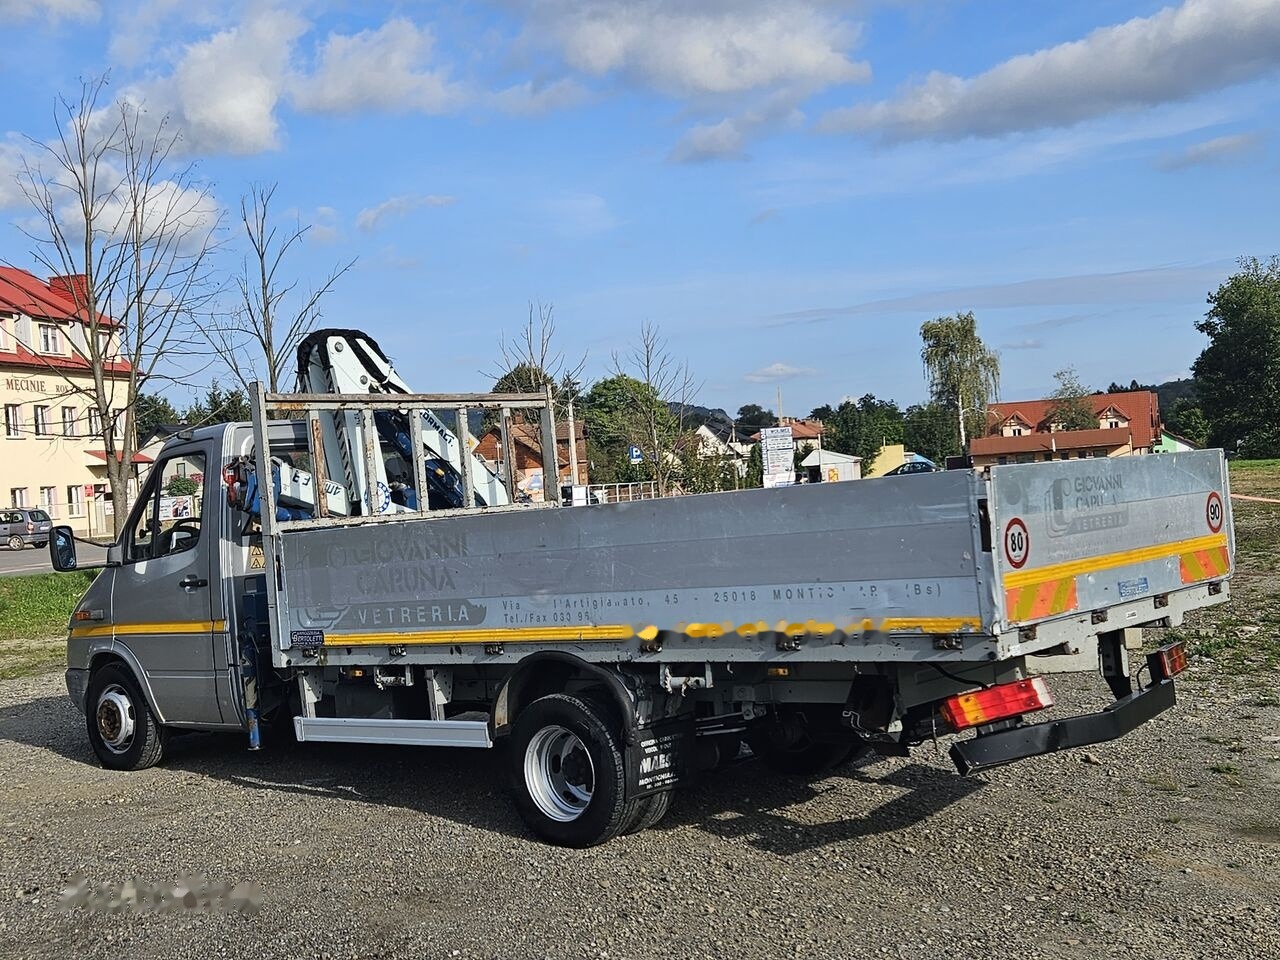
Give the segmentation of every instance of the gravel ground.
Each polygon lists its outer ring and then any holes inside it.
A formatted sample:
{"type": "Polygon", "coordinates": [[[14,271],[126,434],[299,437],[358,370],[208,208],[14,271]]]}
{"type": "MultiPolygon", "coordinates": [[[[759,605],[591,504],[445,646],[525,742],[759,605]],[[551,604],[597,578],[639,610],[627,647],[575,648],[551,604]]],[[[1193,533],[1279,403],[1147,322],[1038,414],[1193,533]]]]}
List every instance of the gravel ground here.
{"type": "MultiPolygon", "coordinates": [[[[909,759],[876,760],[811,784],[771,776],[751,760],[683,794],[658,828],[584,852],[542,846],[524,832],[501,785],[501,755],[467,751],[306,745],[249,754],[238,738],[193,735],[177,739],[164,766],[134,774],[99,769],[57,675],[0,683],[0,956],[11,957],[531,957],[1055,957],[1274,957],[1280,918],[1280,737],[1276,737],[1276,679],[1219,677],[1212,664],[1195,667],[1178,707],[1121,741],[962,779],[930,745],[909,759]],[[260,915],[115,913],[57,906],[65,881],[78,871],[92,883],[174,882],[186,870],[218,883],[255,880],[264,888],[260,915]]],[[[1055,678],[1060,701],[1102,704],[1101,684],[1055,678]]]]}

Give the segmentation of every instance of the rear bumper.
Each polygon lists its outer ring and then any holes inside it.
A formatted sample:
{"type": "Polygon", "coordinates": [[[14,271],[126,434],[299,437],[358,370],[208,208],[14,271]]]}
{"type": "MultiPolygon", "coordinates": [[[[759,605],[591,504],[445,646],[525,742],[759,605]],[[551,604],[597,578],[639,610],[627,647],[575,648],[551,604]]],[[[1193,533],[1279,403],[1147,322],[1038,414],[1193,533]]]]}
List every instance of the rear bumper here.
{"type": "Polygon", "coordinates": [[[951,747],[950,756],[961,774],[974,773],[1030,757],[1117,739],[1174,705],[1176,700],[1173,680],[1165,680],[1118,700],[1101,712],[999,731],[956,743],[951,747]]]}

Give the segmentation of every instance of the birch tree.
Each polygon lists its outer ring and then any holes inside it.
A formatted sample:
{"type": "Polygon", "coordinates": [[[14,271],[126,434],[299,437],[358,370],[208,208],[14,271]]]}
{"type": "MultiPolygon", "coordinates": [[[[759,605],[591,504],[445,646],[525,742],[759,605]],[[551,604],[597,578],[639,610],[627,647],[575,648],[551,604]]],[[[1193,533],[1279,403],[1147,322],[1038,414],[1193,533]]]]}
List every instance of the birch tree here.
{"type": "Polygon", "coordinates": [[[934,319],[923,324],[920,331],[923,342],[921,356],[932,399],[952,411],[956,419],[961,450],[966,449],[969,435],[984,432],[987,405],[999,397],[999,356],[987,347],[978,334],[973,313],[969,312],[934,319]]]}

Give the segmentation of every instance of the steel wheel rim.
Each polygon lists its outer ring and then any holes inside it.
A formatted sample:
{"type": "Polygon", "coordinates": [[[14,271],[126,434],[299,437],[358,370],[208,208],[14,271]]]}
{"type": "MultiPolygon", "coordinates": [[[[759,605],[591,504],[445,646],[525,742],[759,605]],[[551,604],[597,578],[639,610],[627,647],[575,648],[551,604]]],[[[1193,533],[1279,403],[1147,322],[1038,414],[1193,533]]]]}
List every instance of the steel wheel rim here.
{"type": "Polygon", "coordinates": [[[133,705],[127,692],[119,684],[111,684],[103,690],[98,699],[95,712],[95,717],[98,733],[103,743],[111,752],[119,754],[127,752],[132,742],[135,730],[135,715],[133,705]]]}
{"type": "Polygon", "coordinates": [[[17,550],[21,549],[25,545],[21,537],[13,536],[7,540],[10,549],[17,550]]]}
{"type": "Polygon", "coordinates": [[[594,765],[587,747],[577,735],[563,726],[550,725],[539,730],[530,741],[525,753],[524,764],[525,781],[533,802],[542,813],[556,822],[567,823],[576,820],[585,812],[593,797],[595,781],[594,765]]]}

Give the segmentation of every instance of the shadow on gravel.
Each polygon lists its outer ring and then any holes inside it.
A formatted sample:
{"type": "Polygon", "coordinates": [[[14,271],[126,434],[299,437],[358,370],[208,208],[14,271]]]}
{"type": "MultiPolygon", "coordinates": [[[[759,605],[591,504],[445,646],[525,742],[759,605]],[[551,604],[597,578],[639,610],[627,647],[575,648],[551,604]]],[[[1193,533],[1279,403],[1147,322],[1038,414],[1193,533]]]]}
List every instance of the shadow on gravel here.
{"type": "Polygon", "coordinates": [[[98,764],[86,739],[84,718],[66,696],[51,696],[0,707],[0,741],[8,741],[48,750],[73,762],[98,764]]]}
{"type": "MultiPolygon", "coordinates": [[[[192,733],[175,736],[168,742],[162,768],[219,780],[246,789],[313,798],[350,801],[404,809],[525,840],[532,839],[510,804],[505,776],[505,747],[482,751],[435,748],[274,742],[255,754],[246,749],[244,735],[192,733]]],[[[671,813],[654,829],[665,830],[687,826],[780,855],[795,854],[860,837],[887,834],[926,820],[981,788],[984,782],[916,763],[893,767],[883,775],[876,775],[877,761],[843,767],[817,783],[765,773],[759,762],[749,760],[681,790],[671,813]],[[814,824],[796,818],[790,809],[835,790],[830,781],[841,776],[879,794],[891,787],[894,796],[863,815],[814,824]]],[[[72,762],[98,766],[85,738],[83,718],[65,697],[44,697],[0,708],[0,739],[48,750],[72,762]]]]}
{"type": "Polygon", "coordinates": [[[741,840],[758,849],[780,855],[801,854],[831,844],[869,836],[887,834],[926,821],[986,785],[983,781],[915,763],[895,768],[882,777],[869,772],[874,763],[863,766],[850,766],[835,771],[831,777],[843,777],[881,792],[885,786],[905,790],[863,815],[816,824],[795,819],[787,809],[813,800],[836,788],[795,778],[770,775],[768,780],[760,779],[760,766],[749,761],[730,773],[684,794],[671,815],[655,829],[662,830],[688,824],[725,839],[741,840]]]}

